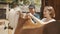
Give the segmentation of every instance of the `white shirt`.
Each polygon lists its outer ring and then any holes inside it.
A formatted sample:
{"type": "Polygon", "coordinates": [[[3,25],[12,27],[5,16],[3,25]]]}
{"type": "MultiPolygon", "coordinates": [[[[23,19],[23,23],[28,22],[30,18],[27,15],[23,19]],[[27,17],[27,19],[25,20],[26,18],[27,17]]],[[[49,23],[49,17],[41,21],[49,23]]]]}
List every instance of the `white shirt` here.
{"type": "Polygon", "coordinates": [[[48,19],[44,18],[40,21],[42,21],[42,24],[47,24],[51,22],[55,21],[57,20],[53,19],[46,21],[48,19]]]}

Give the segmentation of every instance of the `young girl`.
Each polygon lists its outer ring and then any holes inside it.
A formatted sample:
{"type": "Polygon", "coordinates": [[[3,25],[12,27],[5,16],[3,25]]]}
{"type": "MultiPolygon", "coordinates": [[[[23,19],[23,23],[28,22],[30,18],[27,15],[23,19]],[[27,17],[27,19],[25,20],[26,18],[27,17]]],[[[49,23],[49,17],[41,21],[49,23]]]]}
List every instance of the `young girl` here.
{"type": "Polygon", "coordinates": [[[44,8],[43,15],[44,18],[41,20],[40,20],[34,16],[30,13],[29,16],[30,14],[31,18],[35,19],[36,22],[42,24],[47,24],[51,22],[56,21],[54,18],[55,18],[55,12],[53,7],[49,6],[45,6],[44,8]]]}

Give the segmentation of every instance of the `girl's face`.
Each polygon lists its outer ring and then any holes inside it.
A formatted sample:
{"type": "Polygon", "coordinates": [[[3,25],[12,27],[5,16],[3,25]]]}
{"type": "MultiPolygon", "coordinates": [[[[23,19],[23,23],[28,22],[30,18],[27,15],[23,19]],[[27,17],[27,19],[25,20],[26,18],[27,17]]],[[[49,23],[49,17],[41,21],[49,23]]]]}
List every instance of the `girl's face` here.
{"type": "Polygon", "coordinates": [[[50,12],[46,9],[44,9],[43,16],[46,17],[50,16],[50,12]]]}

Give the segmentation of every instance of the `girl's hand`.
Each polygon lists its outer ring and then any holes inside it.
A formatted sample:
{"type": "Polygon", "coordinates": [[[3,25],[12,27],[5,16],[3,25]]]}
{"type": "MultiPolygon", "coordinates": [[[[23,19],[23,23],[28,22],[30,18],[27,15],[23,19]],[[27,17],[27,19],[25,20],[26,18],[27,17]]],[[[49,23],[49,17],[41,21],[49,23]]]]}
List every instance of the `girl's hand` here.
{"type": "Polygon", "coordinates": [[[25,19],[29,19],[27,20],[31,19],[30,15],[28,13],[25,17],[25,19]]]}

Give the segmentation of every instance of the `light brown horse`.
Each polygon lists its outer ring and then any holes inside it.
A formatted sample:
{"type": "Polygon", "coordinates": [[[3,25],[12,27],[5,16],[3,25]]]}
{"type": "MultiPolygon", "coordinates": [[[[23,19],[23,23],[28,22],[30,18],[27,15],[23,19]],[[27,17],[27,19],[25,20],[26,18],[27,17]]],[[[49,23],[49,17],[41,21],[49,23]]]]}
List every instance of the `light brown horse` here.
{"type": "Polygon", "coordinates": [[[43,27],[42,29],[41,24],[37,23],[38,24],[33,24],[30,20],[22,18],[23,17],[19,17],[18,23],[15,31],[14,34],[42,34],[42,31],[43,27]]]}

